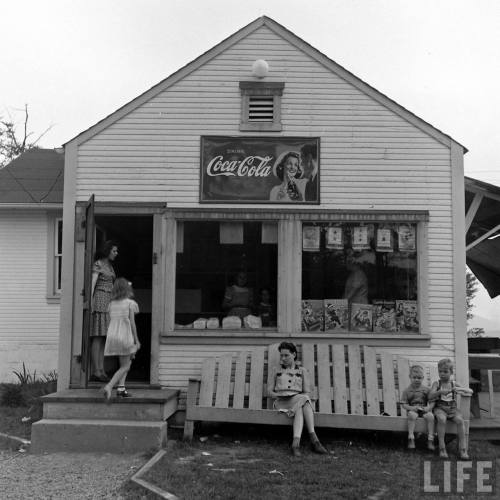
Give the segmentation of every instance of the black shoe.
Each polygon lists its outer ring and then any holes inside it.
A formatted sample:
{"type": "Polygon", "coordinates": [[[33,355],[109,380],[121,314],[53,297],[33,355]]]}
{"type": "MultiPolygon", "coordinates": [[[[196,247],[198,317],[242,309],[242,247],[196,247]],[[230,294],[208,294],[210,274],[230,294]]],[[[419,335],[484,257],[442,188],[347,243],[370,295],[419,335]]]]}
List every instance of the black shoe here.
{"type": "Polygon", "coordinates": [[[122,390],[117,390],[117,397],[128,398],[133,396],[129,393],[128,393],[126,389],[122,390]]]}
{"type": "Polygon", "coordinates": [[[311,443],[312,450],[316,453],[321,454],[328,454],[328,452],[324,447],[319,441],[314,441],[316,442],[311,443]]]}
{"type": "Polygon", "coordinates": [[[108,376],[107,378],[107,375],[103,374],[98,376],[97,375],[97,380],[103,382],[108,382],[110,380],[108,376]]]}

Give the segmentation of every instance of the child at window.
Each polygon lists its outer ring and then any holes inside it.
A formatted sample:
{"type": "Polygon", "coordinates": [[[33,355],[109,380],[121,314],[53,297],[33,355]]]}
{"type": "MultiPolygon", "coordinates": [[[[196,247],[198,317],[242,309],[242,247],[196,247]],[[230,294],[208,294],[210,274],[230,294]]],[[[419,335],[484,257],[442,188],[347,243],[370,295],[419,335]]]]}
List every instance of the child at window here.
{"type": "Polygon", "coordinates": [[[414,432],[417,417],[423,417],[427,424],[428,437],[427,446],[428,450],[434,450],[434,417],[432,410],[434,406],[434,402],[429,402],[428,396],[431,388],[421,385],[424,378],[424,371],[422,366],[418,365],[413,365],[410,369],[410,376],[411,384],[403,392],[401,402],[403,408],[407,411],[408,431],[408,449],[415,449],[415,443],[414,432]]]}
{"type": "Polygon", "coordinates": [[[260,291],[260,300],[257,309],[257,313],[260,317],[262,322],[262,326],[265,327],[273,326],[275,324],[274,319],[274,311],[273,307],[271,303],[270,293],[269,289],[264,287],[260,291]]]}
{"type": "Polygon", "coordinates": [[[241,271],[236,276],[235,283],[232,285],[226,288],[222,305],[222,308],[227,311],[227,316],[238,316],[242,319],[247,315],[251,314],[253,305],[253,290],[247,286],[247,272],[241,271]]]}
{"type": "Polygon", "coordinates": [[[471,395],[473,393],[470,389],[458,386],[451,378],[453,371],[453,362],[448,358],[439,360],[438,365],[439,380],[433,383],[429,396],[430,400],[435,401],[434,414],[437,420],[437,428],[439,447],[439,456],[442,458],[448,458],[445,443],[445,433],[447,420],[451,420],[456,423],[459,443],[459,458],[464,460],[468,459],[467,444],[465,433],[465,424],[461,413],[457,406],[456,397],[458,393],[471,395]]]}
{"type": "Polygon", "coordinates": [[[275,398],[274,408],[286,414],[289,418],[293,418],[293,431],[292,454],[296,457],[300,457],[300,441],[304,423],[305,422],[310,438],[313,451],[320,454],[328,454],[327,450],[321,444],[315,432],[313,410],[309,393],[310,389],[308,373],[305,369],[297,364],[297,348],[292,342],[282,342],[278,348],[280,355],[280,368],[274,367],[268,388],[268,396],[275,398]]]}

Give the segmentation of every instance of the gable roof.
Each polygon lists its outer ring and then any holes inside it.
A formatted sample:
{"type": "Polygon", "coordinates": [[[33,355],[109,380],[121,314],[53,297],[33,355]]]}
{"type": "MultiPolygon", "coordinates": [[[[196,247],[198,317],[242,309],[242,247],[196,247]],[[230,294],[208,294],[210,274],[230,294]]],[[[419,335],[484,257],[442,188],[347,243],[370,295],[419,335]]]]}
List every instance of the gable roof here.
{"type": "Polygon", "coordinates": [[[32,204],[41,206],[54,203],[63,205],[63,196],[64,154],[53,149],[32,148],[23,153],[0,170],[0,205],[5,204],[32,204]]]}
{"type": "Polygon", "coordinates": [[[362,80],[309,44],[283,26],[267,16],[262,16],[233,34],[142,94],[70,140],[66,144],[76,142],[77,145],[82,143],[120,119],[203,65],[231,46],[261,27],[265,26],[269,29],[355,87],[440,142],[450,148],[453,141],[467,153],[467,148],[446,134],[414,114],[362,80]]]}

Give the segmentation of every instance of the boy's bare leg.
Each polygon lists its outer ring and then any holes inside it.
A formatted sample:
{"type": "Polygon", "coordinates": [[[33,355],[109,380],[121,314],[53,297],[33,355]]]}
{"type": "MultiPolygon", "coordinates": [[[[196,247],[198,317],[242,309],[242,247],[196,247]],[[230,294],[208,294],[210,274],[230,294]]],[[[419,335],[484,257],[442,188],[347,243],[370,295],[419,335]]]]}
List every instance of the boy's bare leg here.
{"type": "Polygon", "coordinates": [[[448,457],[447,456],[445,441],[446,421],[447,419],[446,414],[440,412],[436,415],[437,421],[437,430],[439,447],[440,457],[444,458],[448,457]]]}
{"type": "Polygon", "coordinates": [[[430,412],[424,414],[424,418],[426,422],[427,426],[428,436],[427,444],[427,448],[432,451],[435,449],[434,444],[434,428],[435,420],[434,415],[430,412]]]}
{"type": "Polygon", "coordinates": [[[453,419],[457,426],[458,441],[459,447],[459,454],[460,458],[468,458],[467,448],[467,444],[465,434],[465,424],[463,419],[461,415],[456,415],[453,419]]]}

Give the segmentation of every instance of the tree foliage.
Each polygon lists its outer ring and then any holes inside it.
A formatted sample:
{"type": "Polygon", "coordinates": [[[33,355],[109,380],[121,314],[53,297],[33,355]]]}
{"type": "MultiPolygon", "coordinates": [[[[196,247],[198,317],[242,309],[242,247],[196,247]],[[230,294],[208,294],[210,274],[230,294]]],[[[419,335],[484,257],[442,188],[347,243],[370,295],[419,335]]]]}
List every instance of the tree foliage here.
{"type": "Polygon", "coordinates": [[[22,129],[20,132],[17,125],[11,117],[7,119],[0,117],[0,169],[4,167],[18,156],[25,151],[36,147],[39,141],[50,128],[50,127],[37,137],[33,138],[33,133],[28,131],[29,114],[28,109],[28,105],[25,105],[23,111],[23,118],[22,129]]]}
{"type": "MultiPolygon", "coordinates": [[[[466,298],[467,316],[467,320],[473,319],[473,314],[472,310],[474,306],[473,301],[477,293],[479,283],[477,279],[474,274],[467,270],[466,273],[466,298]]],[[[467,331],[468,337],[480,337],[484,332],[484,328],[472,328],[467,331]]]]}
{"type": "Polygon", "coordinates": [[[466,294],[467,316],[468,321],[473,318],[472,310],[474,306],[473,301],[477,293],[478,289],[478,281],[476,277],[471,272],[467,270],[466,273],[466,294]]]}

